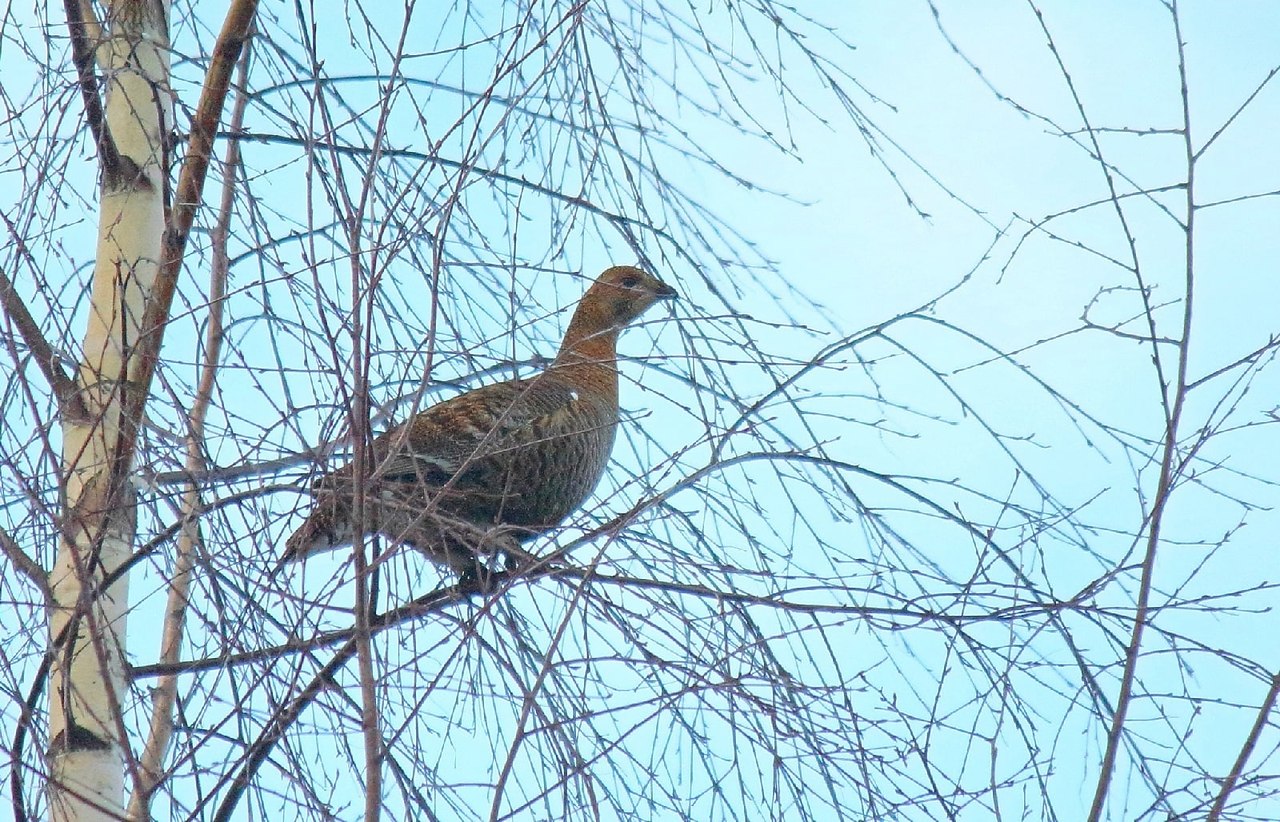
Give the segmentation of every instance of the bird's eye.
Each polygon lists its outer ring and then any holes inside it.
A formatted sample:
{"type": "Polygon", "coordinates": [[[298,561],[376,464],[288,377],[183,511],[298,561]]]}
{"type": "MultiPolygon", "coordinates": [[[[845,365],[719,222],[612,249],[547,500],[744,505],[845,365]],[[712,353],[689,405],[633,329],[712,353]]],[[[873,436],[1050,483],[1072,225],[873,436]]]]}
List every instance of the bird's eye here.
{"type": "Polygon", "coordinates": [[[637,288],[640,284],[640,278],[635,275],[626,275],[620,282],[621,285],[626,288],[631,289],[637,288]]]}

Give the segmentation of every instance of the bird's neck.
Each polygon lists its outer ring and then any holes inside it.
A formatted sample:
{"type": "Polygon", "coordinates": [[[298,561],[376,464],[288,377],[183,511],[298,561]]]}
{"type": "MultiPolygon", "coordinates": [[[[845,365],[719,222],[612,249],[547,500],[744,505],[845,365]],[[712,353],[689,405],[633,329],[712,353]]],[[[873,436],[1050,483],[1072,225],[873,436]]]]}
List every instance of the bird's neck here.
{"type": "Polygon", "coordinates": [[[559,378],[586,387],[606,392],[616,397],[617,389],[616,344],[618,333],[616,329],[592,332],[582,328],[576,322],[571,324],[559,352],[549,370],[559,378]]]}

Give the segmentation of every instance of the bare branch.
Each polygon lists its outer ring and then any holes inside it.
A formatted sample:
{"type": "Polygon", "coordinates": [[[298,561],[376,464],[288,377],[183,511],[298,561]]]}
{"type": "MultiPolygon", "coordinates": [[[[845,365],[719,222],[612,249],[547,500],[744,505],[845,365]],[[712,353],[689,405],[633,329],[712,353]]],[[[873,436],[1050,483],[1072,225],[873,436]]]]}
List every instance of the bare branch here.
{"type": "Polygon", "coordinates": [[[234,0],[225,17],[223,27],[213,49],[213,57],[192,123],[190,137],[164,242],[164,259],[143,322],[141,336],[143,346],[132,408],[126,408],[126,412],[141,410],[154,373],[177,282],[183,263],[186,245],[195,214],[203,199],[203,190],[215,137],[233,72],[252,30],[259,0],[234,0]]]}
{"type": "MultiPolygon", "coordinates": [[[[57,398],[64,414],[76,418],[84,418],[86,411],[75,383],[64,371],[61,358],[54,352],[5,272],[0,268],[0,305],[18,332],[57,398]]],[[[21,236],[7,214],[0,213],[12,239],[23,258],[30,255],[21,236]]]]}
{"type": "Polygon", "coordinates": [[[101,38],[101,28],[93,16],[92,4],[83,0],[62,0],[69,31],[73,62],[76,69],[86,120],[97,147],[104,178],[119,176],[122,159],[106,122],[101,92],[97,81],[95,52],[97,40],[101,38]]]}
{"type": "Polygon", "coordinates": [[[1280,692],[1280,672],[1272,677],[1269,689],[1259,709],[1254,723],[1229,773],[1224,779],[1207,818],[1208,822],[1218,822],[1242,773],[1263,731],[1270,722],[1270,716],[1280,692]]]}
{"type": "MultiPolygon", "coordinates": [[[[200,378],[190,412],[185,473],[191,477],[206,471],[205,423],[214,395],[214,390],[221,363],[229,258],[227,243],[233,216],[241,161],[239,140],[233,138],[228,142],[221,200],[212,235],[212,264],[210,272],[209,313],[200,378]]],[[[203,545],[198,522],[202,511],[200,488],[189,479],[182,506],[182,520],[185,524],[180,533],[168,595],[160,657],[166,663],[175,664],[180,657],[186,625],[192,573],[203,545]]],[[[141,774],[139,790],[131,799],[130,818],[149,818],[151,795],[163,777],[163,765],[173,732],[174,712],[178,697],[178,676],[173,674],[161,678],[152,691],[152,718],[149,735],[139,756],[141,774]]],[[[249,98],[247,83],[250,49],[247,42],[239,57],[239,87],[229,124],[232,133],[241,130],[249,98]]]]}
{"type": "Polygon", "coordinates": [[[45,602],[49,602],[51,594],[48,584],[48,576],[44,569],[16,542],[6,530],[0,527],[0,551],[19,573],[39,591],[45,602]]]}
{"type": "MultiPolygon", "coordinates": [[[[1174,383],[1166,384],[1157,347],[1155,362],[1164,390],[1167,412],[1156,491],[1146,523],[1147,533],[1130,639],[1126,648],[1118,695],[1097,780],[1089,821],[1099,822],[1102,818],[1110,785],[1115,775],[1115,764],[1133,694],[1145,633],[1150,617],[1150,600],[1153,591],[1157,556],[1168,503],[1184,464],[1178,446],[1182,414],[1188,391],[1188,373],[1195,288],[1195,182],[1196,156],[1192,143],[1190,94],[1188,90],[1186,57],[1177,0],[1173,0],[1171,7],[1178,55],[1177,64],[1180,81],[1186,180],[1185,193],[1186,211],[1181,333],[1178,340],[1174,383]]],[[[1152,332],[1151,345],[1156,348],[1154,312],[1144,294],[1149,327],[1152,332]]]]}

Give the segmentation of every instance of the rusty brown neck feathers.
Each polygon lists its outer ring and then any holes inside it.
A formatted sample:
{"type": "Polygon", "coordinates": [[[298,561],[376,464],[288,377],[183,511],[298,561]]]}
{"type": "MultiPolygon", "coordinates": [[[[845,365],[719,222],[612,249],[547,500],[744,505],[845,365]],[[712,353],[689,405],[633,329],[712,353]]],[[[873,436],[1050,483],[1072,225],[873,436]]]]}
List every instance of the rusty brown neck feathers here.
{"type": "Polygon", "coordinates": [[[620,329],[605,305],[588,294],[579,305],[570,323],[559,351],[550,369],[559,378],[608,392],[616,397],[617,389],[616,345],[620,329]]]}

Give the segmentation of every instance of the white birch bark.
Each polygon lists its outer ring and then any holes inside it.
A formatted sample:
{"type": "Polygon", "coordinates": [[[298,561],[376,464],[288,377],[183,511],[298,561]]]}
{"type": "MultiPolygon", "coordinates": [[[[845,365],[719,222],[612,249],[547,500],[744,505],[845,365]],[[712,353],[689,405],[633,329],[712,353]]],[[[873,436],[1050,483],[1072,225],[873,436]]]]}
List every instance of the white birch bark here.
{"type": "MultiPolygon", "coordinates": [[[[136,353],[144,309],[159,267],[165,223],[166,158],[164,144],[173,122],[167,31],[168,3],[162,0],[117,0],[109,3],[96,56],[105,81],[107,133],[121,159],[114,170],[103,165],[100,219],[90,308],[77,377],[87,415],[63,421],[64,532],[51,578],[53,598],[49,625],[55,654],[50,676],[49,808],[51,820],[119,819],[123,814],[124,777],[137,772],[124,729],[122,709],[128,692],[124,661],[128,594],[127,575],[101,593],[98,583],[129,557],[137,522],[131,489],[112,489],[112,460],[122,429],[121,403],[138,368],[136,353]]],[[[113,475],[127,485],[130,466],[119,466],[113,475]]]]}

